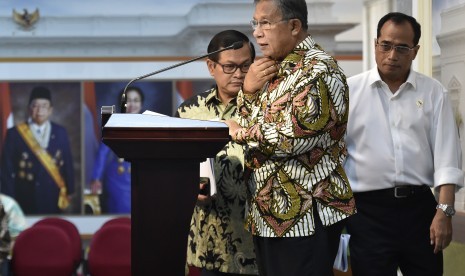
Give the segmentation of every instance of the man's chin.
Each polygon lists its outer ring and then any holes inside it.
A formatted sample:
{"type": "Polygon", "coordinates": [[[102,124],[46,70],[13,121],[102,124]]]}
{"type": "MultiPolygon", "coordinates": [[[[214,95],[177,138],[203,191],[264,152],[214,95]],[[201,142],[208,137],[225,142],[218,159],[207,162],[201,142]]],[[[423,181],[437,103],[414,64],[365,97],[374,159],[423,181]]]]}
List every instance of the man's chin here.
{"type": "Polygon", "coordinates": [[[230,86],[228,89],[228,91],[226,93],[229,95],[233,96],[237,96],[237,95],[241,89],[241,86],[230,86]]]}
{"type": "Polygon", "coordinates": [[[40,125],[44,124],[47,120],[33,120],[34,123],[38,125],[40,125]]]}

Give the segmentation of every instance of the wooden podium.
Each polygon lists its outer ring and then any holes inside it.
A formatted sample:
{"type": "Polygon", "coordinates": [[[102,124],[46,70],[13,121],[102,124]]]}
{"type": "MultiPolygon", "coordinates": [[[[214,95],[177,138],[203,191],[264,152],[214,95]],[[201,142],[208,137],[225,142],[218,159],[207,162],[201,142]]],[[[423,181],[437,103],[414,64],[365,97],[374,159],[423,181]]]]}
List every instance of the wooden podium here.
{"type": "Polygon", "coordinates": [[[191,218],[199,189],[199,173],[200,163],[208,157],[214,157],[229,141],[228,127],[225,123],[159,116],[136,114],[115,114],[111,115],[106,123],[102,114],[102,139],[120,158],[124,158],[131,163],[132,207],[131,215],[132,221],[131,247],[132,275],[167,275],[184,276],[187,247],[187,240],[191,218]]]}

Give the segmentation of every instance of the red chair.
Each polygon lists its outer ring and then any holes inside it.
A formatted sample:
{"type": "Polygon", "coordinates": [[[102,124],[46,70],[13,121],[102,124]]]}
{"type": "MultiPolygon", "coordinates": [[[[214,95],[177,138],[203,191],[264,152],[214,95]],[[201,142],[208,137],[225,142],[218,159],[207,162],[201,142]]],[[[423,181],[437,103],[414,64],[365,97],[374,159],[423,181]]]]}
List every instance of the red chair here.
{"type": "Polygon", "coordinates": [[[102,227],[96,232],[94,234],[89,246],[89,250],[87,260],[87,271],[92,276],[131,276],[131,227],[127,225],[115,224],[102,227]]]}
{"type": "Polygon", "coordinates": [[[201,269],[197,267],[191,266],[189,266],[188,269],[189,269],[188,276],[200,276],[201,274],[201,269]]]}
{"type": "Polygon", "coordinates": [[[39,275],[56,276],[69,276],[73,274],[74,270],[74,262],[71,242],[67,234],[62,230],[56,227],[47,225],[36,225],[25,230],[17,236],[13,249],[12,260],[12,271],[15,276],[35,276],[39,275]]]}
{"type": "Polygon", "coordinates": [[[130,227],[131,223],[131,218],[129,217],[116,217],[109,220],[104,223],[103,223],[102,227],[104,227],[110,225],[118,224],[129,225],[130,227]]]}
{"type": "Polygon", "coordinates": [[[80,234],[76,226],[71,222],[65,219],[57,217],[50,217],[46,218],[40,220],[34,224],[34,226],[41,225],[48,225],[52,226],[57,227],[65,231],[69,238],[70,238],[75,266],[76,271],[80,265],[82,261],[82,242],[80,234]]]}

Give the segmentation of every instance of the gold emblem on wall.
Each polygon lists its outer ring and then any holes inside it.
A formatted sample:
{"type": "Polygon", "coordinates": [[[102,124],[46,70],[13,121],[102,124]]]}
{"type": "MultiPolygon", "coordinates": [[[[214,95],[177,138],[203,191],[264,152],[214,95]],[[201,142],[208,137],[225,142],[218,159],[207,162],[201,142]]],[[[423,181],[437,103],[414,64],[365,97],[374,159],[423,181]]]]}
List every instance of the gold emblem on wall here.
{"type": "Polygon", "coordinates": [[[29,29],[40,19],[39,10],[36,8],[35,12],[29,13],[27,9],[23,9],[23,13],[20,13],[13,9],[13,20],[24,28],[29,29]]]}

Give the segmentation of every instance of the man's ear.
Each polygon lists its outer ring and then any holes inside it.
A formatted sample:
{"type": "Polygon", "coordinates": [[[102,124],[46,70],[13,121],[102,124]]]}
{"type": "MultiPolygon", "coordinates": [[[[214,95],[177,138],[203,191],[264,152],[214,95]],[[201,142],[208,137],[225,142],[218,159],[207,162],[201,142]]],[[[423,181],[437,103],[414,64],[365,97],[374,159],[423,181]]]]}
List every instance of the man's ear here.
{"type": "Polygon", "coordinates": [[[293,35],[295,35],[299,34],[302,28],[302,24],[300,20],[296,19],[290,19],[291,27],[291,31],[293,35]]]}
{"type": "Polygon", "coordinates": [[[216,63],[209,59],[206,60],[207,66],[207,67],[211,76],[213,77],[214,75],[214,69],[216,65],[216,63]]]}
{"type": "Polygon", "coordinates": [[[420,45],[416,45],[414,51],[414,56],[412,60],[414,60],[416,58],[418,51],[420,47],[420,45]]]}

